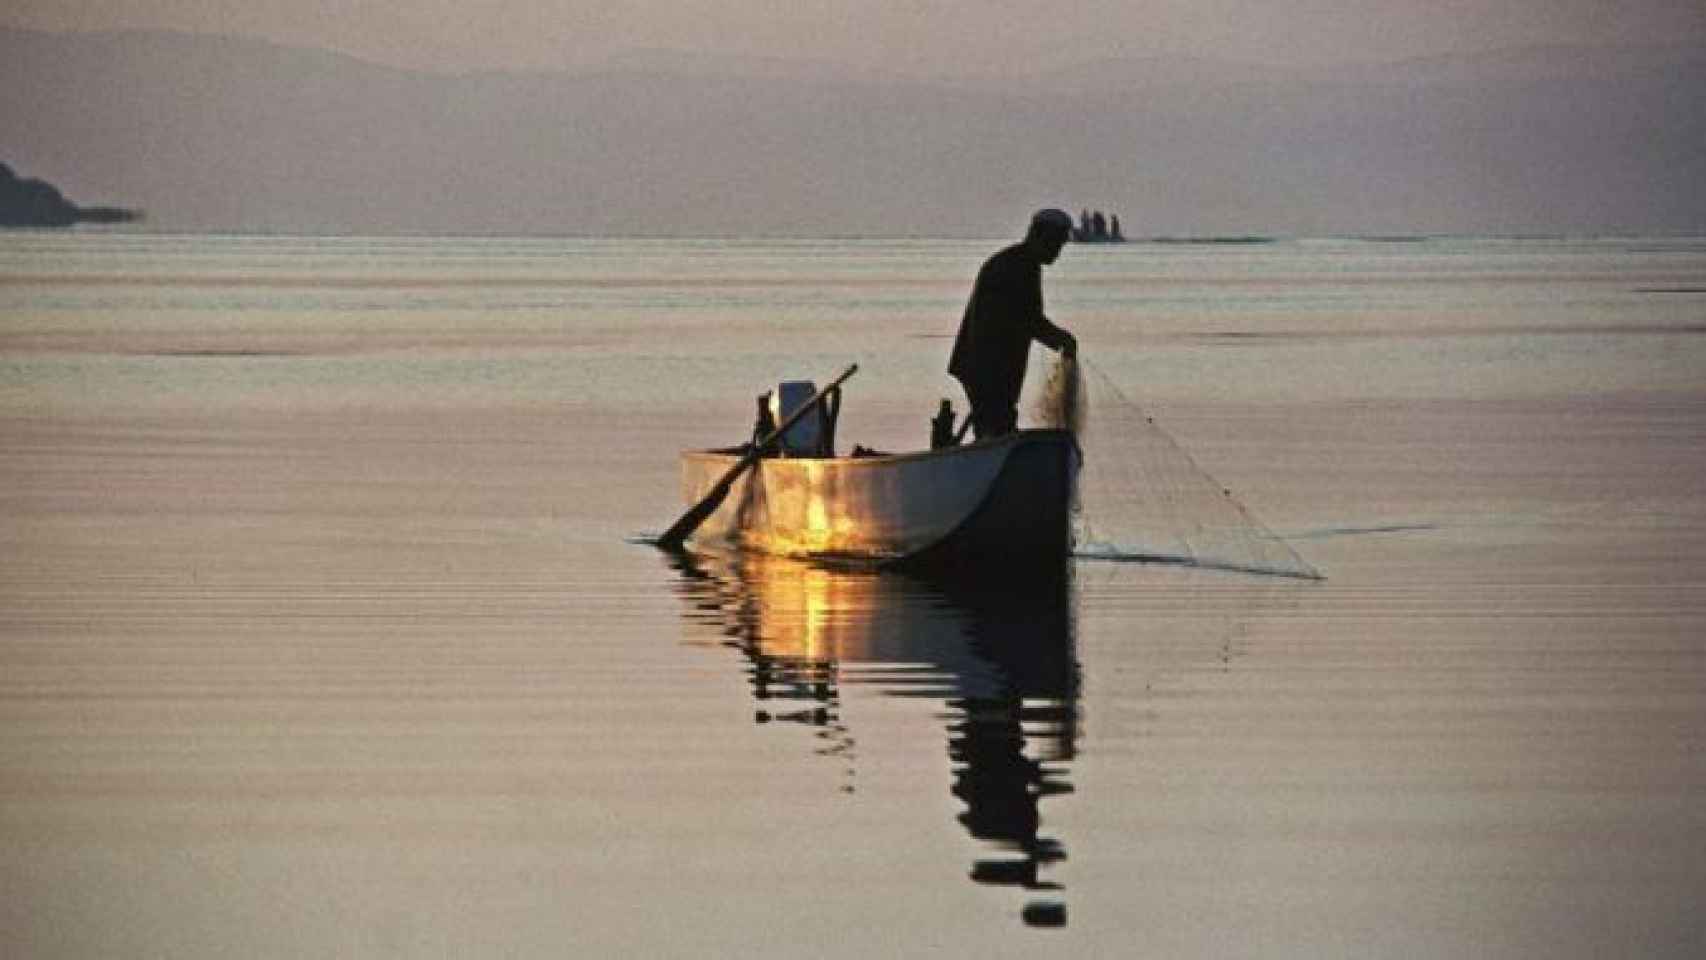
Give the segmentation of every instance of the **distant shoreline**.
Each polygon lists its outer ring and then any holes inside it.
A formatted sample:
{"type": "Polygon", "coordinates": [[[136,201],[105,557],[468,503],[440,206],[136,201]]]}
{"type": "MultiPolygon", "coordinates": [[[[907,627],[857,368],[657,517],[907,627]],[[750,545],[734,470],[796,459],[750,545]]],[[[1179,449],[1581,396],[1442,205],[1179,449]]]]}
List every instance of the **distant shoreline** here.
{"type": "Polygon", "coordinates": [[[9,166],[0,162],[0,228],[21,228],[60,229],[83,223],[105,224],[128,223],[142,219],[141,212],[115,206],[83,206],[68,200],[57,187],[41,178],[19,178],[9,166]]]}

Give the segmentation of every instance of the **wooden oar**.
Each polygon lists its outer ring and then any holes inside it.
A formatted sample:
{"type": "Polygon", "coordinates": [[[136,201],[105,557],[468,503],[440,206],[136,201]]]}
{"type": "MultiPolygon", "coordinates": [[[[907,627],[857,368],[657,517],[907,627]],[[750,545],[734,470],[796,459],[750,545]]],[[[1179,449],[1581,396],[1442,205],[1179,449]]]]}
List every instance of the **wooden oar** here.
{"type": "Polygon", "coordinates": [[[704,498],[688,510],[657,539],[656,546],[666,550],[679,550],[688,538],[726,499],[735,481],[760,458],[766,449],[809,412],[817,408],[827,396],[857,371],[858,365],[854,363],[826,387],[816,392],[812,398],[792,413],[770,434],[752,445],[747,454],[721,477],[704,498]]]}

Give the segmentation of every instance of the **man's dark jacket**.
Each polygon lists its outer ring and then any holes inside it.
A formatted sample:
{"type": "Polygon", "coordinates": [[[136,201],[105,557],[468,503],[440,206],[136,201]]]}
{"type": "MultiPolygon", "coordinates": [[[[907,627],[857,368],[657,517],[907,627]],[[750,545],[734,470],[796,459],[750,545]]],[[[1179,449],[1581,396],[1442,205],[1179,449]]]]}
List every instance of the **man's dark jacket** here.
{"type": "Polygon", "coordinates": [[[980,269],[959,329],[948,368],[950,374],[960,380],[975,407],[989,407],[992,411],[1016,407],[1026,371],[1030,342],[1049,327],[1044,315],[1041,282],[1042,266],[1033,252],[1023,244],[1015,244],[991,256],[980,269]]]}

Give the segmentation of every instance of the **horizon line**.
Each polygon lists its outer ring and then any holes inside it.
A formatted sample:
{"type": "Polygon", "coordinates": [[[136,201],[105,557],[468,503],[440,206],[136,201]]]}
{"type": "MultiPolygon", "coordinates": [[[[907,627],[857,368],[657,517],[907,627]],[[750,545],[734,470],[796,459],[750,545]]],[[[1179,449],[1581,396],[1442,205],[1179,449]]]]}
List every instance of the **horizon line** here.
{"type": "Polygon", "coordinates": [[[627,73],[666,73],[667,67],[636,67],[622,64],[623,57],[670,56],[737,67],[745,65],[787,66],[845,71],[849,81],[878,81],[927,86],[961,83],[993,83],[1039,78],[1103,64],[1167,61],[1243,66],[1285,72],[1308,73],[1314,71],[1404,66],[1521,53],[1587,51],[1661,51],[1706,57],[1706,50],[1688,42],[1521,43],[1369,59],[1347,59],[1300,65],[1205,53],[1154,51],[1124,55],[1104,54],[1066,60],[1011,76],[983,71],[927,72],[872,66],[830,57],[798,57],[688,49],[641,44],[620,49],[595,62],[549,66],[481,66],[445,68],[403,64],[318,43],[279,39],[245,31],[196,30],[178,27],[118,27],[99,29],[48,29],[0,22],[0,31],[56,37],[103,37],[152,36],[220,40],[256,44],[280,50],[303,51],[341,58],[367,67],[401,73],[455,79],[497,75],[522,76],[590,77],[627,73]]]}

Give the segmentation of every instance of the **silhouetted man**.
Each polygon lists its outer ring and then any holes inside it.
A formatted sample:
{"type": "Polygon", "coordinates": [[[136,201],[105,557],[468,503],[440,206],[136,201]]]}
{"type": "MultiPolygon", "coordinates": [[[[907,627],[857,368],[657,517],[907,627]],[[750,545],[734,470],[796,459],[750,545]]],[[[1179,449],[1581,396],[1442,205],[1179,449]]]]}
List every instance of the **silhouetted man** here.
{"type": "Polygon", "coordinates": [[[979,440],[1014,432],[1017,422],[1017,404],[1025,375],[1030,344],[1033,339],[1074,358],[1077,344],[1073,334],[1053,324],[1043,313],[1041,267],[1055,262],[1073,227],[1072,218],[1062,210],[1046,209],[1034,214],[1024,240],[991,256],[981,268],[962,319],[948,369],[961,382],[970,403],[970,418],[979,440]]]}

